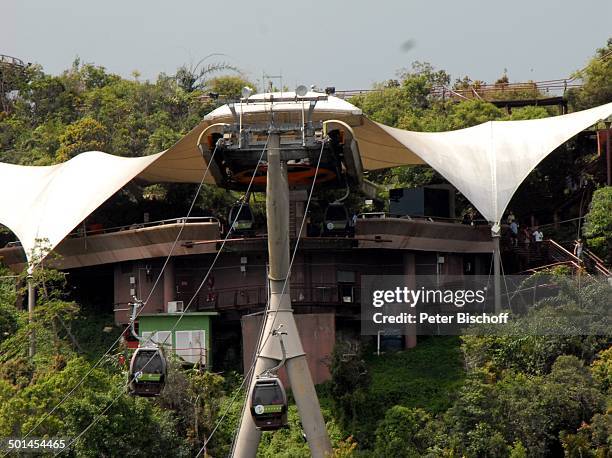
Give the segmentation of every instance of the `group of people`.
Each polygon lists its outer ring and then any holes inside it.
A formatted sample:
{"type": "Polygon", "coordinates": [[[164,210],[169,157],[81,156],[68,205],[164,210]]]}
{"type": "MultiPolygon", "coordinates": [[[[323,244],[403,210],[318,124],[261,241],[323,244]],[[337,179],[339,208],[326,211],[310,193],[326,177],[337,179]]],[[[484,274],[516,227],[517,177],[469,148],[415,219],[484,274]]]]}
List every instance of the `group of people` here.
{"type": "Polygon", "coordinates": [[[541,252],[541,246],[544,239],[544,235],[541,229],[537,226],[532,228],[528,225],[520,226],[512,210],[510,210],[507,216],[506,221],[510,228],[510,234],[512,247],[517,248],[520,240],[529,251],[532,241],[535,245],[537,253],[541,252]]]}

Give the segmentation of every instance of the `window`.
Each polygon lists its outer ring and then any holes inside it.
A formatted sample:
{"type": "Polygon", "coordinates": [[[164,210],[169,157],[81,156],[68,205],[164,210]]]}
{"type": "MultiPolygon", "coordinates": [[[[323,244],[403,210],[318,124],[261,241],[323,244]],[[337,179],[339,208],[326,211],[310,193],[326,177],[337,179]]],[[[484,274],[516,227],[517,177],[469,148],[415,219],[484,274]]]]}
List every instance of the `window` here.
{"type": "Polygon", "coordinates": [[[195,363],[206,364],[206,349],[205,330],[194,330],[192,331],[176,331],[175,335],[176,339],[175,354],[179,356],[184,360],[191,363],[195,363]]]}
{"type": "Polygon", "coordinates": [[[337,273],[338,290],[339,298],[340,302],[345,303],[355,303],[354,290],[354,286],[356,279],[356,275],[354,271],[346,271],[338,270],[337,273]]]}
{"type": "Polygon", "coordinates": [[[168,350],[172,349],[172,339],[169,331],[157,331],[153,333],[151,332],[143,332],[141,337],[144,345],[149,344],[159,345],[163,345],[164,349],[168,350]]]}
{"type": "Polygon", "coordinates": [[[355,283],[355,272],[353,271],[346,271],[338,270],[337,273],[337,281],[340,283],[355,283]]]}
{"type": "Polygon", "coordinates": [[[344,284],[340,284],[339,287],[340,298],[342,303],[353,303],[354,301],[354,286],[352,285],[344,284]]]}

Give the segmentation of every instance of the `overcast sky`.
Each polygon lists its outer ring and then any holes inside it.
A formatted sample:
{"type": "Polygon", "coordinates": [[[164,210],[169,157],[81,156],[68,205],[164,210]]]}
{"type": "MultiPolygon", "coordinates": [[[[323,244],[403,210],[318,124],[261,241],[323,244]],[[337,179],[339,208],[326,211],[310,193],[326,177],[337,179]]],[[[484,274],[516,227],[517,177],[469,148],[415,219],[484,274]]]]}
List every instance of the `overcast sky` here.
{"type": "Polygon", "coordinates": [[[449,72],[455,78],[465,75],[491,83],[507,69],[511,81],[561,79],[583,66],[593,54],[612,34],[612,1],[520,0],[407,1],[403,0],[304,1],[278,0],[267,1],[125,0],[1,0],[0,52],[41,64],[47,72],[56,74],[69,67],[76,56],[125,76],[138,69],[144,79],[155,79],[160,71],[172,75],[180,64],[194,62],[211,53],[226,53],[228,57],[220,58],[242,69],[252,81],[260,80],[263,72],[274,75],[282,74],[284,85],[313,84],[322,87],[333,85],[339,90],[368,88],[374,82],[392,78],[400,68],[407,67],[415,60],[426,61],[449,72]]]}

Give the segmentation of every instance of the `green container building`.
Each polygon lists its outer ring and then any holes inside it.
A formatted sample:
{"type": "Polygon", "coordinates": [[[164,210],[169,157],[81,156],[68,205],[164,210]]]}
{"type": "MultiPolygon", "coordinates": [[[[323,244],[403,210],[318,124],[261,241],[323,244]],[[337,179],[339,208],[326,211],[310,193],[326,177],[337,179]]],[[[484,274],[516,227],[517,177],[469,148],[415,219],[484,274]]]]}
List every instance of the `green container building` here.
{"type": "Polygon", "coordinates": [[[172,352],[181,358],[185,363],[194,364],[210,367],[212,360],[211,335],[212,325],[212,317],[219,314],[216,312],[195,312],[191,313],[171,313],[143,314],[138,317],[140,338],[146,339],[152,336],[153,342],[167,342],[164,346],[167,352],[172,352]],[[176,324],[175,330],[171,331],[176,324]]]}

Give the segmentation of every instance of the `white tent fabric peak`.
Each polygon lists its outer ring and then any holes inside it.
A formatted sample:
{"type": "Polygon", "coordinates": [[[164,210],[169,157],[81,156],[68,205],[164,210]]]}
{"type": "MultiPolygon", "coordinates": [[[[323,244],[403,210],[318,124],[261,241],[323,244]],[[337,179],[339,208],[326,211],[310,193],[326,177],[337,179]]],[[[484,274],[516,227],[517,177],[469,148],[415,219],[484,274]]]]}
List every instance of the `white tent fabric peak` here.
{"type": "Polygon", "coordinates": [[[514,193],[532,170],[550,153],[576,134],[612,114],[612,103],[595,108],[565,115],[533,120],[515,121],[490,121],[470,128],[438,133],[428,133],[407,131],[378,124],[381,128],[437,171],[459,190],[487,220],[493,223],[499,222],[514,193]]]}

